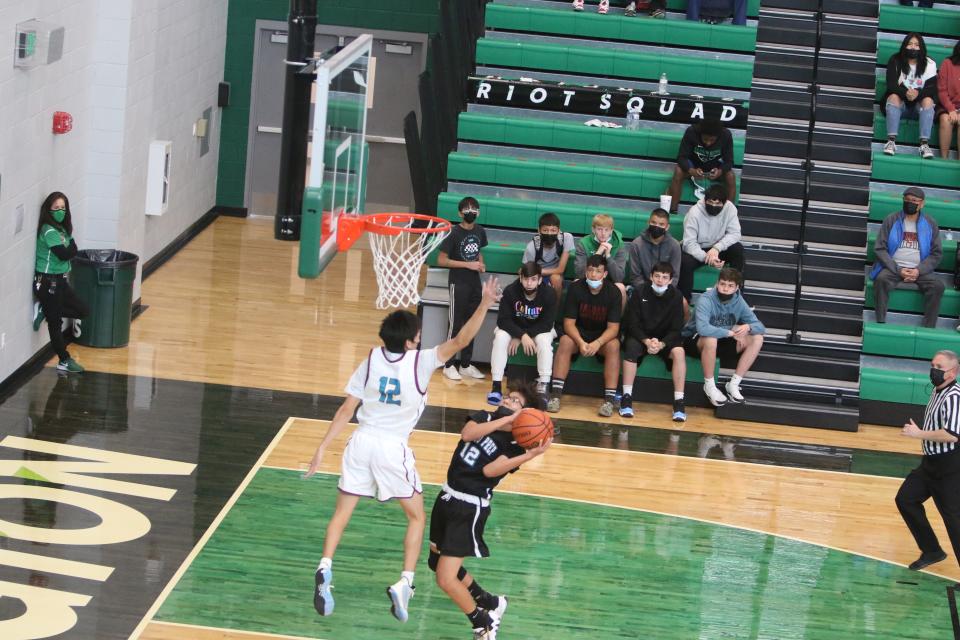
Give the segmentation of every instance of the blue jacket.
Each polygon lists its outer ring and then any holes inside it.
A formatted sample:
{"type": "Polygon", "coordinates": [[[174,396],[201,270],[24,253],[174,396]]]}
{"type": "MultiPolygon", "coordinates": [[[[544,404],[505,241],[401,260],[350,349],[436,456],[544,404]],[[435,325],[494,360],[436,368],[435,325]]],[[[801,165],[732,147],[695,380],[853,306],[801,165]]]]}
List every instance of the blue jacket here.
{"type": "MultiPolygon", "coordinates": [[[[876,256],[876,261],[870,273],[870,278],[874,280],[883,268],[887,268],[895,273],[899,273],[899,268],[892,258],[902,243],[904,231],[904,211],[888,215],[883,222],[875,243],[874,249],[876,256]]],[[[918,216],[917,231],[921,261],[918,268],[922,275],[934,271],[942,258],[942,247],[939,235],[939,229],[935,221],[922,213],[918,216]]]]}
{"type": "Polygon", "coordinates": [[[683,329],[682,336],[686,338],[697,334],[703,337],[724,338],[729,337],[729,330],[733,327],[740,324],[748,324],[752,335],[761,335],[765,333],[765,327],[758,319],[741,294],[739,289],[728,302],[723,302],[718,299],[716,288],[708,290],[699,296],[696,303],[695,314],[683,329]]]}

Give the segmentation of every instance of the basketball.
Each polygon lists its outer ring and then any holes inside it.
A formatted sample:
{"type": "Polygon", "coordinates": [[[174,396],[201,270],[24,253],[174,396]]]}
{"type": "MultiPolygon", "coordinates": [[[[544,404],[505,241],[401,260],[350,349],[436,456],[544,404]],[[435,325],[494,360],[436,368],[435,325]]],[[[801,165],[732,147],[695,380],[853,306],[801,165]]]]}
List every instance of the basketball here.
{"type": "Polygon", "coordinates": [[[517,445],[528,449],[536,446],[542,441],[554,436],[554,426],[550,417],[543,411],[531,408],[523,408],[512,424],[512,433],[517,445]]]}

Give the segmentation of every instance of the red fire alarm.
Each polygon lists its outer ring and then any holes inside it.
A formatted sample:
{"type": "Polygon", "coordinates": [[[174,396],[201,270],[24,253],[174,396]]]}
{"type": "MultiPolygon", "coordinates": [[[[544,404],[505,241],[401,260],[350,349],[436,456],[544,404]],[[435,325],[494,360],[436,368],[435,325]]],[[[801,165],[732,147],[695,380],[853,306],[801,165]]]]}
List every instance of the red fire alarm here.
{"type": "Polygon", "coordinates": [[[69,113],[60,111],[56,111],[53,115],[53,134],[64,134],[72,131],[73,121],[72,117],[69,113]]]}

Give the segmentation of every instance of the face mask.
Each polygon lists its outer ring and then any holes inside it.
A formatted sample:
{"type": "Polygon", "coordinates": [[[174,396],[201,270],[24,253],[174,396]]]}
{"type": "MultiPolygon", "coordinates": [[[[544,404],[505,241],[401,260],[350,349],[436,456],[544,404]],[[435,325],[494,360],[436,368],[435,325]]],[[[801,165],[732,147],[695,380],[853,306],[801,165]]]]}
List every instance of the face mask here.
{"type": "Polygon", "coordinates": [[[589,278],[585,280],[590,288],[595,290],[600,288],[603,284],[603,280],[593,280],[589,278]]]}
{"type": "Polygon", "coordinates": [[[477,217],[477,213],[472,212],[468,212],[463,214],[463,219],[465,223],[471,224],[475,221],[477,217]]]}
{"type": "Polygon", "coordinates": [[[905,214],[909,215],[913,215],[917,213],[919,209],[919,205],[916,203],[905,201],[903,203],[903,210],[905,214]]]}
{"type": "Polygon", "coordinates": [[[663,228],[658,226],[649,225],[647,229],[649,236],[653,239],[657,239],[663,237],[666,231],[667,230],[663,228]]]}
{"type": "Polygon", "coordinates": [[[945,371],[931,367],[930,372],[930,379],[932,383],[935,387],[939,387],[941,385],[945,382],[945,371]]]}
{"type": "Polygon", "coordinates": [[[731,300],[734,294],[732,293],[722,293],[718,291],[717,294],[718,299],[722,302],[727,302],[731,300]]]}
{"type": "Polygon", "coordinates": [[[55,209],[50,211],[52,217],[57,223],[61,223],[64,221],[66,214],[66,209],[55,209]]]}
{"type": "Polygon", "coordinates": [[[712,216],[716,216],[720,213],[723,208],[723,205],[715,205],[705,204],[705,209],[708,215],[712,216]]]}
{"type": "Polygon", "coordinates": [[[669,283],[668,285],[659,285],[651,284],[651,287],[655,294],[659,296],[664,294],[669,287],[669,283]]]}
{"type": "Polygon", "coordinates": [[[907,49],[906,54],[909,59],[916,59],[920,56],[920,51],[917,49],[907,49]]]}
{"type": "Polygon", "coordinates": [[[540,234],[541,242],[544,245],[542,246],[551,247],[555,245],[558,239],[558,234],[540,234]]]}

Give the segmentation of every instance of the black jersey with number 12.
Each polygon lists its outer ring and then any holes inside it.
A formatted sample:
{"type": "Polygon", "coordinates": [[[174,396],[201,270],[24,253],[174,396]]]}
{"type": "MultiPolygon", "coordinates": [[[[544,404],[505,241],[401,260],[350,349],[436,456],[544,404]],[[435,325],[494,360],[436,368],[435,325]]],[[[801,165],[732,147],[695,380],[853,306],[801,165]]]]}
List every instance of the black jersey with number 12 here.
{"type": "MultiPolygon", "coordinates": [[[[484,476],[483,467],[502,456],[515,457],[524,453],[525,449],[515,444],[511,432],[498,430],[474,442],[460,441],[455,451],[447,472],[447,485],[453,490],[489,499],[493,490],[506,474],[495,477],[484,476]]],[[[479,411],[467,418],[481,424],[510,415],[510,411],[500,406],[495,412],[479,411]]]]}

